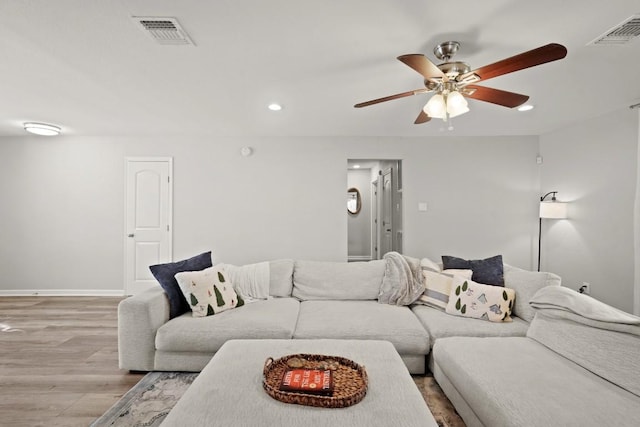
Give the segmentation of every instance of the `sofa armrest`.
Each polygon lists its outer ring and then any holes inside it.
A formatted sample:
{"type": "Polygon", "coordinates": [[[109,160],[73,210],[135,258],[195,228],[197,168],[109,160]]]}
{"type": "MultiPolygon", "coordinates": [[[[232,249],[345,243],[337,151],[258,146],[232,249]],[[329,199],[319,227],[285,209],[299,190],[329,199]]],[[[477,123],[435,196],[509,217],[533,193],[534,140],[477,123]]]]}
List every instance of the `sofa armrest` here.
{"type": "Polygon", "coordinates": [[[169,301],[161,287],[150,289],[121,301],[118,306],[118,342],[119,368],[137,371],[150,371],[154,369],[155,349],[155,340],[157,329],[169,320],[169,301]]]}

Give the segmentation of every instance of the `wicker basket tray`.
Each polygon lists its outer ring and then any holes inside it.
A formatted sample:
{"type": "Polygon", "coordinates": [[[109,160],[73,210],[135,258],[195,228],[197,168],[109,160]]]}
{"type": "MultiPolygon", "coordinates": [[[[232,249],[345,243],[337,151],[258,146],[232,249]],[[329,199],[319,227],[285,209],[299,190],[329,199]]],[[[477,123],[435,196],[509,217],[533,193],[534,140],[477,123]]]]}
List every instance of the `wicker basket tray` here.
{"type": "Polygon", "coordinates": [[[359,402],[365,397],[368,386],[368,378],[365,368],[350,360],[342,357],[311,354],[293,354],[275,360],[270,357],[265,361],[264,370],[263,387],[270,396],[277,400],[287,403],[329,408],[341,408],[350,406],[359,402]],[[291,367],[288,363],[293,358],[302,359],[304,365],[295,367],[310,369],[333,369],[333,392],[331,396],[326,396],[280,390],[280,385],[285,371],[291,367]]]}

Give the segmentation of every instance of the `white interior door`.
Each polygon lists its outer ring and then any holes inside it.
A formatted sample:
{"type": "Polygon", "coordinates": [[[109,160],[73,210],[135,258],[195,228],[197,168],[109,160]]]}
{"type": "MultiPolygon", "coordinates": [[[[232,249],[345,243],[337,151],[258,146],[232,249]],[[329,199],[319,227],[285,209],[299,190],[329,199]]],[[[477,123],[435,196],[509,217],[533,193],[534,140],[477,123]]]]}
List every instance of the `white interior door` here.
{"type": "Polygon", "coordinates": [[[172,261],[172,158],[127,158],[126,162],[125,239],[125,294],[134,295],[157,284],[149,269],[150,265],[172,261]]]}

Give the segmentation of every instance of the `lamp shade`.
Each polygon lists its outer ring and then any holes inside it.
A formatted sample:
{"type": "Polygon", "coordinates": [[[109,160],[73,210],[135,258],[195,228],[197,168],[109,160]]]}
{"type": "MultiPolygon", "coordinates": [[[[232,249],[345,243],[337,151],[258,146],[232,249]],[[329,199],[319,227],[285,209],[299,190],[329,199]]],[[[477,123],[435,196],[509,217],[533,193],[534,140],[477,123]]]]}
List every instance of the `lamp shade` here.
{"type": "Polygon", "coordinates": [[[555,201],[540,201],[539,217],[549,219],[567,219],[567,203],[555,201]]]}
{"type": "Polygon", "coordinates": [[[450,117],[455,117],[465,113],[469,111],[468,103],[464,97],[460,92],[456,91],[451,91],[447,96],[447,111],[450,117]]]}
{"type": "Polygon", "coordinates": [[[441,94],[437,94],[432,96],[423,109],[423,111],[431,117],[436,118],[445,118],[446,114],[446,106],[444,98],[441,94]]]}

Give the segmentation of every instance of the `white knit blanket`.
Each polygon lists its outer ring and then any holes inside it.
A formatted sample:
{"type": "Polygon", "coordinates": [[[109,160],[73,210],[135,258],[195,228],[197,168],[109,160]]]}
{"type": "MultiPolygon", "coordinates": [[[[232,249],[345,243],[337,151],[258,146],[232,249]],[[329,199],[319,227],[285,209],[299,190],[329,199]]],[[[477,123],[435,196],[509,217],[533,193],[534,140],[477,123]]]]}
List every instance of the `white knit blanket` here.
{"type": "Polygon", "coordinates": [[[388,252],[383,257],[386,263],[385,273],[383,278],[378,300],[379,303],[398,305],[408,305],[416,301],[425,290],[425,283],[419,259],[412,258],[404,256],[396,252],[388,252]]]}
{"type": "Polygon", "coordinates": [[[610,306],[589,296],[582,294],[568,288],[559,286],[547,286],[539,290],[530,301],[530,305],[550,317],[563,318],[594,327],[632,334],[640,336],[640,318],[610,306]]]}

